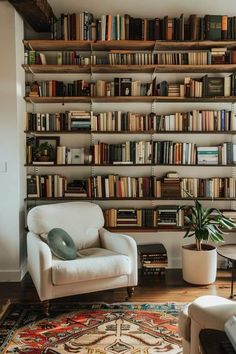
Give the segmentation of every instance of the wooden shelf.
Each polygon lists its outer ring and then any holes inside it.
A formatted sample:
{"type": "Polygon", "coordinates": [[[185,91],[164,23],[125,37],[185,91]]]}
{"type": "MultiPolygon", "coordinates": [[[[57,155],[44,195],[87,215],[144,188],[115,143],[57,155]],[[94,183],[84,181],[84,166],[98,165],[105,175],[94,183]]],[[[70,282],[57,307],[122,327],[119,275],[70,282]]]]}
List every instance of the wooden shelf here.
{"type": "Polygon", "coordinates": [[[171,102],[175,103],[180,102],[198,102],[202,103],[206,102],[210,103],[229,102],[233,103],[236,102],[236,96],[224,97],[225,96],[213,97],[201,97],[197,98],[185,97],[179,97],[157,96],[100,96],[102,97],[96,96],[87,96],[55,97],[28,97],[24,97],[26,102],[37,103],[79,103],[89,103],[93,102],[102,103],[111,103],[115,102],[119,103],[138,102],[171,102]]]}
{"type": "Polygon", "coordinates": [[[234,49],[236,46],[236,40],[226,40],[212,41],[208,40],[200,41],[202,40],[192,41],[177,41],[173,40],[169,41],[163,40],[150,41],[130,40],[122,40],[100,41],[102,40],[94,41],[66,40],[24,40],[23,42],[26,48],[29,49],[41,51],[72,50],[91,51],[107,51],[115,49],[120,50],[124,49],[129,50],[143,51],[148,50],[174,50],[181,49],[185,50],[200,49],[209,49],[213,47],[225,47],[229,49],[234,49]]]}
{"type": "Polygon", "coordinates": [[[41,135],[46,134],[84,134],[105,135],[124,135],[122,134],[128,135],[156,135],[177,134],[196,134],[200,135],[219,134],[225,135],[226,134],[232,135],[236,134],[236,131],[152,131],[154,130],[146,131],[89,131],[85,130],[85,131],[80,130],[62,131],[55,131],[53,130],[43,131],[25,130],[24,133],[29,134],[37,134],[41,135]]]}
{"type": "Polygon", "coordinates": [[[81,134],[87,134],[89,135],[93,132],[85,130],[84,131],[80,130],[63,131],[58,131],[52,130],[42,131],[26,130],[25,129],[24,133],[29,134],[39,135],[50,134],[81,134]]]}
{"type": "MultiPolygon", "coordinates": [[[[77,197],[73,196],[69,197],[70,196],[66,197],[53,197],[49,198],[45,197],[28,197],[24,199],[27,201],[38,201],[69,200],[83,200],[104,201],[119,201],[123,200],[138,201],[165,201],[182,200],[189,201],[193,202],[191,198],[171,197],[162,198],[148,197],[139,197],[135,198],[131,197],[121,197],[123,198],[115,197],[77,197]]],[[[219,198],[213,197],[215,198],[205,197],[198,197],[198,200],[209,201],[227,201],[236,200],[236,196],[235,198],[225,198],[223,197],[219,198]]]]}
{"type": "Polygon", "coordinates": [[[24,45],[27,49],[31,50],[44,51],[52,51],[61,50],[59,51],[68,50],[78,50],[89,51],[91,50],[91,46],[93,43],[93,41],[68,40],[38,40],[35,39],[31,40],[23,40],[24,45]]]}
{"type": "Polygon", "coordinates": [[[22,64],[22,66],[26,72],[31,73],[58,73],[56,74],[62,73],[66,74],[71,73],[91,73],[91,66],[89,65],[56,65],[52,64],[42,65],[32,65],[22,64]]]}
{"type": "Polygon", "coordinates": [[[171,226],[165,225],[167,226],[149,227],[136,227],[132,226],[128,227],[111,227],[105,226],[106,228],[107,229],[112,232],[184,232],[184,229],[180,227],[171,226]]]}
{"type": "Polygon", "coordinates": [[[157,166],[168,166],[170,169],[172,166],[191,167],[235,167],[236,165],[234,164],[221,165],[217,164],[216,165],[206,164],[130,164],[132,163],[124,164],[120,164],[116,163],[118,164],[25,164],[25,166],[32,167],[74,167],[78,166],[85,167],[132,167],[157,166]]]}
{"type": "Polygon", "coordinates": [[[55,73],[59,74],[82,73],[144,73],[185,73],[218,73],[227,72],[231,73],[236,71],[236,64],[212,65],[159,65],[155,64],[151,65],[91,65],[52,65],[54,64],[46,65],[29,65],[23,64],[22,66],[26,72],[31,73],[55,73]]]}
{"type": "Polygon", "coordinates": [[[69,103],[91,103],[91,97],[85,96],[79,96],[77,97],[26,97],[24,98],[26,102],[31,103],[62,103],[60,104],[69,103]]]}
{"type": "Polygon", "coordinates": [[[137,72],[150,73],[154,72],[159,73],[174,73],[178,72],[185,73],[211,73],[232,72],[236,72],[236,64],[212,65],[158,65],[153,65],[86,65],[60,65],[58,68],[58,65],[34,65],[28,66],[24,69],[29,72],[42,73],[91,73],[89,72],[98,73],[117,73],[130,72],[128,73],[137,72]]]}

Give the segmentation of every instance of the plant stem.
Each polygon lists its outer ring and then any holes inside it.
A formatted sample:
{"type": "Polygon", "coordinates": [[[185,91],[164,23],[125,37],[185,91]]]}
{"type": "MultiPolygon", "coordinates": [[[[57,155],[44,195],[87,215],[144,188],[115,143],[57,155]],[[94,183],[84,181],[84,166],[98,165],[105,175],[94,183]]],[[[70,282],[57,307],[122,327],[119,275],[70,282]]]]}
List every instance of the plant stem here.
{"type": "Polygon", "coordinates": [[[196,239],[198,240],[196,240],[197,251],[201,251],[202,250],[201,247],[201,240],[196,239]]]}

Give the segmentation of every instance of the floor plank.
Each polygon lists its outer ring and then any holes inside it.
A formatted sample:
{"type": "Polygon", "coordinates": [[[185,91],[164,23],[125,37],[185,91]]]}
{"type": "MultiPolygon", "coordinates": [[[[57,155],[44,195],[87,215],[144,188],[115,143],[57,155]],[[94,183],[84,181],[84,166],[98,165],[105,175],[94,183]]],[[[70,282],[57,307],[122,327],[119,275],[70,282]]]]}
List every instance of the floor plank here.
{"type": "MultiPolygon", "coordinates": [[[[228,298],[230,294],[230,290],[231,272],[228,270],[218,270],[217,275],[217,279],[214,284],[203,286],[196,286],[188,284],[182,280],[182,270],[168,269],[164,275],[152,277],[154,276],[145,277],[139,274],[139,283],[135,290],[134,294],[129,301],[146,303],[153,302],[169,302],[174,301],[185,302],[189,302],[199,296],[210,294],[222,296],[228,298]]],[[[5,303],[9,299],[13,302],[38,302],[39,300],[36,290],[28,273],[20,283],[0,283],[0,306],[5,303]]],[[[94,302],[105,302],[109,303],[116,302],[124,302],[127,294],[126,289],[116,289],[87,294],[83,294],[67,298],[67,301],[94,302]]],[[[59,299],[53,301],[61,301],[59,299]]]]}

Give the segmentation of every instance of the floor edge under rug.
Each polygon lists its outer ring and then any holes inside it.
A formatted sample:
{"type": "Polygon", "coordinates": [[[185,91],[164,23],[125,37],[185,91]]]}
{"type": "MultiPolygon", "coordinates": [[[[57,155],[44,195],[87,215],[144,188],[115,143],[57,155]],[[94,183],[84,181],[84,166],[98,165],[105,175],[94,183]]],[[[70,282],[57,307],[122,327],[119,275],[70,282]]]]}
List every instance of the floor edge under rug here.
{"type": "Polygon", "coordinates": [[[0,302],[0,319],[2,318],[8,308],[11,303],[10,299],[5,300],[4,302],[0,302]]]}

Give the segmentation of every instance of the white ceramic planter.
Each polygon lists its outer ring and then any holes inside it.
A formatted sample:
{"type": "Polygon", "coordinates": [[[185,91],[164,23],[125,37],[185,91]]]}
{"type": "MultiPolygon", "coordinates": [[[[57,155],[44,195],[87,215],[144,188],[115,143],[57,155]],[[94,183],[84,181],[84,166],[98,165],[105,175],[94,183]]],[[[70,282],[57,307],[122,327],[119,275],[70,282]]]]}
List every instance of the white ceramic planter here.
{"type": "Polygon", "coordinates": [[[195,245],[186,245],[182,247],[182,266],[183,278],[186,282],[197,285],[205,285],[210,284],[214,282],[216,278],[217,264],[217,256],[216,247],[209,245],[202,245],[203,251],[195,251],[195,245]]]}

